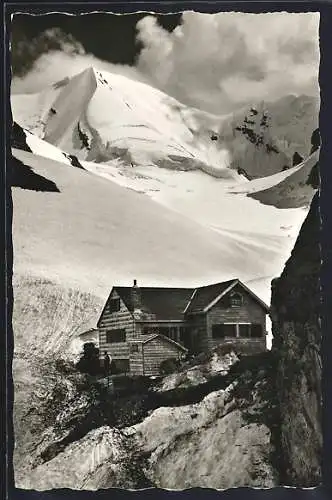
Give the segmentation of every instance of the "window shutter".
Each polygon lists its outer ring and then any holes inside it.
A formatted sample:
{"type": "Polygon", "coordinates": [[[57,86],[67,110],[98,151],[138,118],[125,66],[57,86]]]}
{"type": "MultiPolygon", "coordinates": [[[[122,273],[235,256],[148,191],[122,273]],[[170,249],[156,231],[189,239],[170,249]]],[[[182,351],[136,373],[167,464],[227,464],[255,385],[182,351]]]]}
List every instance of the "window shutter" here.
{"type": "Polygon", "coordinates": [[[237,333],[236,332],[236,324],[224,324],[224,329],[225,337],[236,337],[237,333]]]}
{"type": "Polygon", "coordinates": [[[215,338],[224,338],[225,334],[224,333],[224,325],[222,324],[216,324],[212,326],[212,337],[215,338]]]}
{"type": "Polygon", "coordinates": [[[239,324],[239,337],[244,338],[250,338],[251,325],[249,324],[239,324]]]}
{"type": "Polygon", "coordinates": [[[215,338],[236,337],[236,324],[216,324],[212,326],[212,334],[213,338],[215,338]]]}

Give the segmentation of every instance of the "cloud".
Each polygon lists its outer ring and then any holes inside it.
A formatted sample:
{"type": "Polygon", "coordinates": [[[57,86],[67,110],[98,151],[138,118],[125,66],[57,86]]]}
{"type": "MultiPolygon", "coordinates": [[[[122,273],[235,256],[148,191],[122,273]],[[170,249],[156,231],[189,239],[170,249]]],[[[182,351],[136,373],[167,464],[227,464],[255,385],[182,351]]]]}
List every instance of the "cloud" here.
{"type": "Polygon", "coordinates": [[[94,55],[86,53],[82,45],[70,35],[64,33],[59,29],[55,28],[46,31],[31,41],[24,39],[12,46],[12,71],[13,75],[11,83],[11,93],[29,93],[38,92],[42,90],[46,87],[66,77],[71,77],[91,66],[97,69],[120,74],[145,83],[150,83],[150,79],[141,74],[138,68],[112,63],[98,59],[94,55]]]}
{"type": "Polygon", "coordinates": [[[147,15],[137,23],[137,41],[142,44],[142,49],[137,59],[135,67],[116,64],[100,60],[93,55],[85,53],[82,45],[71,36],[56,28],[46,31],[31,41],[24,39],[12,46],[12,55],[14,74],[12,81],[12,92],[36,92],[68,76],[72,76],[92,65],[101,70],[118,73],[155,86],[186,104],[217,114],[230,112],[239,107],[258,100],[270,101],[288,94],[301,94],[318,95],[319,41],[318,35],[319,13],[292,14],[288,13],[253,14],[235,13],[204,14],[192,12],[183,12],[182,23],[171,32],[166,31],[158,23],[155,17],[147,15]]]}
{"type": "Polygon", "coordinates": [[[71,77],[79,73],[92,66],[101,71],[102,70],[123,75],[134,80],[138,80],[144,83],[150,83],[150,80],[142,74],[134,67],[110,63],[106,61],[102,61],[89,54],[82,55],[65,53],[60,51],[52,51],[40,56],[34,64],[33,68],[24,77],[13,77],[11,83],[11,92],[16,94],[21,93],[29,93],[38,92],[42,90],[47,86],[51,85],[67,77],[71,77]]]}
{"type": "Polygon", "coordinates": [[[72,55],[77,54],[84,54],[83,46],[69,34],[65,33],[59,28],[55,27],[47,30],[30,40],[24,33],[20,33],[20,37],[16,41],[15,32],[12,33],[11,47],[11,65],[13,74],[17,76],[24,76],[33,66],[35,60],[45,53],[56,50],[72,55]]]}
{"type": "Polygon", "coordinates": [[[171,33],[164,30],[152,16],[145,17],[137,23],[138,39],[142,44],[143,48],[137,60],[137,68],[151,79],[153,84],[183,102],[215,113],[231,111],[234,107],[258,100],[272,100],[287,94],[318,94],[319,42],[318,32],[319,20],[319,13],[305,13],[301,14],[281,13],[254,14],[236,13],[203,14],[192,12],[184,12],[181,24],[171,33]]]}

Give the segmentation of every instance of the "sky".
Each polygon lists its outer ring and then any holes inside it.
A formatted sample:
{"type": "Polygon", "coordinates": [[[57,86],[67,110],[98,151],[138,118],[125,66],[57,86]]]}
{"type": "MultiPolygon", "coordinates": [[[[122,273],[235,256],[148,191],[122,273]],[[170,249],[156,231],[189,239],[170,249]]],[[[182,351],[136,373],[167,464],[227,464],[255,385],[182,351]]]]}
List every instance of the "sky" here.
{"type": "Polygon", "coordinates": [[[185,104],[216,114],[228,113],[244,105],[262,100],[271,101],[288,94],[318,95],[319,47],[319,13],[277,13],[249,14],[238,12],[205,14],[189,11],[181,14],[155,16],[143,13],[131,15],[91,14],[84,16],[51,15],[43,16],[14,16],[12,24],[12,92],[34,92],[63,78],[79,72],[90,66],[122,74],[157,87],[185,104]]]}

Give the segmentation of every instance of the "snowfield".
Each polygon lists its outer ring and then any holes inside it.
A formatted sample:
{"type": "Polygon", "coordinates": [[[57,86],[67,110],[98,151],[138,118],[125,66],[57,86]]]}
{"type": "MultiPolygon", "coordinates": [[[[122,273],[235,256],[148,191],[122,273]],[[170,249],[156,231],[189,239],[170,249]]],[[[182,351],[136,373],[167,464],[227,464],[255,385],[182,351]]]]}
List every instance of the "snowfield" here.
{"type": "Polygon", "coordinates": [[[275,174],[250,181],[230,167],[230,154],[218,133],[225,117],[216,116],[185,106],[157,89],[117,74],[112,74],[89,68],[70,79],[65,79],[35,95],[12,95],[11,101],[14,120],[25,129],[26,141],[34,154],[13,149],[14,156],[40,174],[56,183],[61,193],[35,192],[14,188],[14,271],[21,274],[33,274],[105,298],[113,284],[130,285],[134,276],[142,285],[196,286],[236,277],[247,283],[263,300],[270,303],[270,279],[279,275],[293,247],[300,227],[306,216],[313,190],[305,181],[318,157],[317,152],[297,166],[275,174]],[[277,208],[285,193],[291,198],[290,209],[277,208]],[[77,156],[85,171],[72,167],[68,154],[77,156]]]}
{"type": "MultiPolygon", "coordinates": [[[[64,280],[71,286],[78,286],[91,293],[106,296],[113,283],[130,284],[134,275],[143,284],[191,286],[237,277],[246,282],[279,273],[293,246],[298,229],[307,213],[305,209],[283,210],[265,206],[243,194],[237,195],[228,192],[228,185],[199,172],[171,172],[160,170],[167,178],[158,192],[138,192],[89,172],[18,150],[13,150],[15,157],[32,167],[34,171],[56,183],[61,193],[39,193],[17,189],[13,190],[14,215],[13,230],[15,260],[14,271],[22,273],[28,269],[45,277],[64,280]]],[[[262,298],[269,300],[269,283],[262,298]]]]}
{"type": "MultiPolygon", "coordinates": [[[[54,279],[64,280],[72,286],[78,286],[88,292],[105,296],[113,283],[130,284],[134,275],[141,283],[180,286],[191,286],[230,278],[236,276],[246,281],[269,273],[272,261],[276,267],[283,265],[282,242],[288,238],[283,235],[278,239],[262,234],[240,239],[238,234],[213,230],[202,223],[156,202],[145,195],[125,188],[89,172],[18,150],[14,150],[15,157],[32,167],[35,172],[55,182],[61,193],[43,193],[17,189],[13,190],[14,214],[13,219],[14,271],[22,273],[29,271],[54,279]]],[[[257,202],[243,198],[251,204],[257,202]]]]}

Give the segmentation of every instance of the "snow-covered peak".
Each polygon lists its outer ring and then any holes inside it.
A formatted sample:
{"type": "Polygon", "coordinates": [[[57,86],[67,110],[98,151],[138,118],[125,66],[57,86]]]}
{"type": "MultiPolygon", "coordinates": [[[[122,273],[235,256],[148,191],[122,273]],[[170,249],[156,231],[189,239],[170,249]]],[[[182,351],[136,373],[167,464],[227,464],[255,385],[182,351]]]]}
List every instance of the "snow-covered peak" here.
{"type": "Polygon", "coordinates": [[[217,133],[221,118],[186,106],[157,89],[122,75],[100,71],[92,66],[71,78],[63,80],[41,93],[27,96],[12,95],[12,108],[15,121],[49,143],[62,149],[67,153],[76,155],[79,159],[104,163],[116,158],[128,164],[152,165],[180,170],[204,170],[211,174],[218,173],[229,167],[230,159],[227,151],[221,143],[212,139],[218,137],[217,133]]]}

